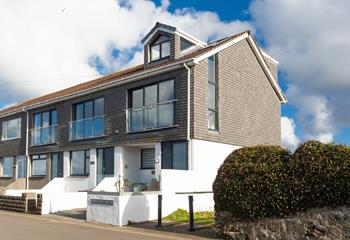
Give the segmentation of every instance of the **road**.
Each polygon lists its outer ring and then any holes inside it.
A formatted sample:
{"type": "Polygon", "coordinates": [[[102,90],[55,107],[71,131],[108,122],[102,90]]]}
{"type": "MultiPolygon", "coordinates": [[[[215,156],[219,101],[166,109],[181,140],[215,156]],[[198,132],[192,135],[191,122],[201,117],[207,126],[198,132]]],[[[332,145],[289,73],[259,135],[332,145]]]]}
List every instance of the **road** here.
{"type": "Polygon", "coordinates": [[[16,240],[20,239],[31,240],[83,240],[153,240],[163,239],[165,240],[200,239],[203,239],[201,238],[189,235],[142,229],[138,229],[127,227],[117,227],[106,225],[87,223],[84,221],[71,221],[54,217],[40,216],[0,211],[0,240],[16,240]]]}

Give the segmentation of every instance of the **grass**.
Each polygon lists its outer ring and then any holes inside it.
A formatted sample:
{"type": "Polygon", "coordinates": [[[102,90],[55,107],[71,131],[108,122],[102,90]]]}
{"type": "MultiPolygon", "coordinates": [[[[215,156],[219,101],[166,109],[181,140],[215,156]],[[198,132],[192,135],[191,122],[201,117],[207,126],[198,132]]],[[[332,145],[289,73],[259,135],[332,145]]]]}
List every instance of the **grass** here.
{"type": "MultiPolygon", "coordinates": [[[[194,215],[194,220],[195,224],[200,225],[211,225],[215,224],[215,213],[211,211],[204,211],[200,212],[195,212],[194,215]]],[[[183,223],[184,222],[189,222],[189,212],[183,209],[178,209],[178,210],[163,218],[163,220],[168,221],[183,223]]]]}

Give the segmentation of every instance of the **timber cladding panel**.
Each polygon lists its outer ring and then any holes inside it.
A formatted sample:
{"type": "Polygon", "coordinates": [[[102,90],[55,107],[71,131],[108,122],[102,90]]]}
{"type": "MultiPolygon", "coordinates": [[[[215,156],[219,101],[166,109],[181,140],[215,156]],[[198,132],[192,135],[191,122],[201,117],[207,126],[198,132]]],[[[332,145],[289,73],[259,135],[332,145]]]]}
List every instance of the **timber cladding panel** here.
{"type": "Polygon", "coordinates": [[[58,127],[57,144],[53,144],[44,146],[30,146],[29,151],[30,154],[55,152],[88,149],[102,147],[115,146],[130,143],[155,142],[186,139],[187,119],[187,72],[184,68],[157,76],[148,78],[94,93],[72,99],[55,105],[50,106],[31,112],[30,128],[33,128],[33,116],[34,112],[55,108],[57,108],[58,117],[57,121],[58,127]],[[128,99],[127,95],[129,90],[170,79],[174,79],[175,87],[175,97],[177,100],[175,104],[175,123],[176,127],[159,130],[134,133],[126,133],[126,111],[128,99]],[[69,141],[69,123],[72,119],[72,104],[104,96],[105,108],[105,136],[99,138],[69,141]]]}
{"type": "Polygon", "coordinates": [[[242,146],[249,146],[261,144],[269,144],[280,145],[281,132],[280,128],[280,102],[249,44],[246,40],[240,42],[224,50],[218,54],[218,72],[219,132],[212,132],[208,130],[207,115],[208,77],[207,60],[204,60],[194,67],[194,73],[192,77],[193,90],[194,94],[192,97],[193,137],[199,139],[232,144],[242,146]]]}

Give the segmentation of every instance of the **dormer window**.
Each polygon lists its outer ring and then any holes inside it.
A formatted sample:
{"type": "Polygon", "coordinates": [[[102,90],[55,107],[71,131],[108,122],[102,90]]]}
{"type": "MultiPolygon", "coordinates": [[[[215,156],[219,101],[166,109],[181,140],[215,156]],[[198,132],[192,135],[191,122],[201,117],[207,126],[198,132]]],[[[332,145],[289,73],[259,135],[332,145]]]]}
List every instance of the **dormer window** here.
{"type": "Polygon", "coordinates": [[[166,36],[162,35],[151,45],[150,50],[150,60],[153,61],[154,61],[165,58],[170,56],[170,38],[166,36]]]}
{"type": "Polygon", "coordinates": [[[181,52],[185,51],[193,47],[194,45],[195,47],[195,44],[183,38],[181,38],[180,43],[180,48],[181,52]]]}

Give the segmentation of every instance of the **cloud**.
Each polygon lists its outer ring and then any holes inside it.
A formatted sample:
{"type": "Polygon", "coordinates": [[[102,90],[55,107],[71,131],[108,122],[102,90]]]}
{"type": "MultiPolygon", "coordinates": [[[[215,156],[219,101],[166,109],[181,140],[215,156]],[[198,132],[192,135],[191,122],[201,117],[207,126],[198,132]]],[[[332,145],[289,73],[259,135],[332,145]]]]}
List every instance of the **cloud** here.
{"type": "Polygon", "coordinates": [[[285,77],[288,86],[287,95],[291,104],[297,108],[297,120],[303,131],[305,139],[314,138],[327,142],[333,140],[334,136],[342,128],[350,127],[350,105],[350,100],[348,96],[350,91],[350,68],[347,66],[350,60],[350,23],[349,18],[350,0],[311,0],[307,1],[299,0],[253,0],[250,9],[259,37],[263,38],[268,50],[280,60],[280,68],[285,77]]]}
{"type": "Polygon", "coordinates": [[[143,37],[157,21],[175,25],[205,41],[229,35],[252,28],[248,22],[240,21],[221,21],[216,13],[197,11],[193,9],[178,9],[173,13],[167,11],[170,1],[164,0],[160,6],[155,5],[152,1],[132,0],[77,0],[73,1],[63,0],[28,0],[10,1],[0,0],[1,4],[0,13],[0,27],[1,31],[0,46],[0,102],[17,102],[27,98],[36,96],[61,89],[81,82],[96,78],[102,74],[107,74],[125,67],[142,63],[142,47],[140,42],[143,37]]]}
{"type": "Polygon", "coordinates": [[[300,141],[295,132],[296,126],[293,119],[291,118],[286,117],[282,117],[281,120],[281,136],[282,146],[291,150],[292,151],[294,151],[297,147],[299,145],[300,141]]]}

